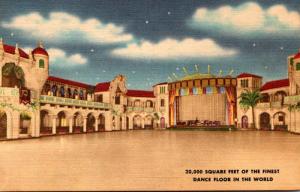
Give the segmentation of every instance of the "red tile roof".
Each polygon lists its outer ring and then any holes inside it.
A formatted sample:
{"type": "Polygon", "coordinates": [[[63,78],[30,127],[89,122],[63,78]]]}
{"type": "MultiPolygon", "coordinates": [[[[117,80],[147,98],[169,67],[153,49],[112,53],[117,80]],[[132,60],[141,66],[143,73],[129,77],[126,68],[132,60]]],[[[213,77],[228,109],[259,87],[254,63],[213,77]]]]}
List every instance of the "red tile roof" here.
{"type": "Polygon", "coordinates": [[[262,86],[260,90],[263,91],[271,89],[279,88],[284,87],[288,87],[289,85],[289,79],[279,79],[281,80],[276,80],[267,82],[262,86]]]}
{"type": "Polygon", "coordinates": [[[296,59],[300,58],[300,52],[298,52],[294,57],[294,59],[296,59]]]}
{"type": "Polygon", "coordinates": [[[60,77],[49,76],[47,80],[50,81],[58,82],[60,83],[69,85],[83,88],[87,89],[90,88],[94,88],[94,86],[78,82],[70,80],[59,78],[60,77]]]}
{"type": "Polygon", "coordinates": [[[149,97],[153,98],[155,97],[153,91],[136,90],[135,90],[127,90],[127,91],[126,95],[132,97],[149,97]]]}
{"type": "Polygon", "coordinates": [[[239,78],[244,78],[249,77],[262,78],[262,77],[254,74],[246,73],[241,73],[241,74],[236,77],[239,78]]]}
{"type": "Polygon", "coordinates": [[[99,83],[96,85],[95,92],[103,92],[108,91],[110,86],[110,82],[102,82],[104,83],[99,83]]]}
{"type": "MultiPolygon", "coordinates": [[[[15,47],[10,45],[3,44],[4,51],[7,53],[14,54],[15,54],[15,47]]],[[[26,58],[27,58],[28,60],[29,56],[26,52],[19,48],[17,49],[19,49],[19,53],[21,57],[26,58]]]]}
{"type": "Polygon", "coordinates": [[[42,47],[38,47],[36,48],[31,52],[34,54],[40,54],[48,56],[48,52],[43,48],[42,47]]]}

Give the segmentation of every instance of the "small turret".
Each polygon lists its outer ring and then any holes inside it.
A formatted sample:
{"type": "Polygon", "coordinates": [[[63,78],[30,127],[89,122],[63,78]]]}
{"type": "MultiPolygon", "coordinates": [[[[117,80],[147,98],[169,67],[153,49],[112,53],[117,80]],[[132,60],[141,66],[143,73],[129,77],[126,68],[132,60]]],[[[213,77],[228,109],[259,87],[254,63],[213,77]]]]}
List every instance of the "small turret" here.
{"type": "Polygon", "coordinates": [[[47,52],[44,48],[42,43],[41,40],[38,44],[38,48],[37,46],[32,52],[33,58],[35,61],[37,69],[38,68],[42,70],[48,71],[49,65],[49,56],[47,52]]]}

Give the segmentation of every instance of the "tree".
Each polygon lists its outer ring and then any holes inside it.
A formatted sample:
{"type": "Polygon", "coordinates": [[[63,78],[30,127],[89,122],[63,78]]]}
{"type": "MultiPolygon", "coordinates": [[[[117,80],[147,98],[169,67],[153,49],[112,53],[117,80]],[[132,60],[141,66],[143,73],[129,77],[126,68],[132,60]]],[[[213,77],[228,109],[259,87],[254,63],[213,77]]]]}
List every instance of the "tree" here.
{"type": "Polygon", "coordinates": [[[256,128],[255,115],[254,108],[262,97],[262,96],[259,91],[260,90],[249,91],[251,90],[245,90],[244,93],[243,91],[239,97],[240,99],[239,103],[242,107],[247,108],[245,109],[251,108],[252,112],[253,127],[256,128]]]}

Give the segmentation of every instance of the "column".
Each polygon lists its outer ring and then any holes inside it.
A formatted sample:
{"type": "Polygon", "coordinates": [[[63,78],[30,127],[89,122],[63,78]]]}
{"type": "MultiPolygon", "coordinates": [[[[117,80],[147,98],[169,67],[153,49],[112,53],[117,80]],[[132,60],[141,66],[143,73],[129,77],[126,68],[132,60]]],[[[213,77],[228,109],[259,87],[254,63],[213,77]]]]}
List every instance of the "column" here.
{"type": "Polygon", "coordinates": [[[272,116],[270,116],[271,130],[274,130],[274,122],[272,121],[274,121],[272,116]]]}
{"type": "Polygon", "coordinates": [[[20,125],[20,113],[18,112],[13,111],[12,114],[12,138],[14,138],[14,139],[19,137],[20,125]]]}
{"type": "Polygon", "coordinates": [[[142,129],[146,128],[145,127],[145,119],[143,117],[141,120],[142,125],[142,129]]]}
{"type": "Polygon", "coordinates": [[[112,119],[111,112],[109,111],[107,112],[105,112],[105,131],[112,131],[112,119]]]}
{"type": "Polygon", "coordinates": [[[129,118],[129,130],[132,130],[133,128],[133,118],[129,117],[128,120],[129,118]]]}
{"type": "Polygon", "coordinates": [[[52,117],[52,134],[56,134],[56,130],[57,116],[55,115],[53,116],[52,117]]]}
{"type": "Polygon", "coordinates": [[[84,119],[83,126],[83,132],[86,132],[87,130],[87,117],[86,116],[82,118],[84,119]]]}
{"type": "Polygon", "coordinates": [[[99,118],[96,118],[95,121],[95,131],[98,131],[99,118]]]}
{"type": "Polygon", "coordinates": [[[122,115],[122,130],[126,130],[127,128],[126,126],[127,124],[126,120],[127,121],[126,115],[122,115]]]}
{"type": "Polygon", "coordinates": [[[73,133],[73,117],[70,117],[69,120],[69,133],[73,133]]]}

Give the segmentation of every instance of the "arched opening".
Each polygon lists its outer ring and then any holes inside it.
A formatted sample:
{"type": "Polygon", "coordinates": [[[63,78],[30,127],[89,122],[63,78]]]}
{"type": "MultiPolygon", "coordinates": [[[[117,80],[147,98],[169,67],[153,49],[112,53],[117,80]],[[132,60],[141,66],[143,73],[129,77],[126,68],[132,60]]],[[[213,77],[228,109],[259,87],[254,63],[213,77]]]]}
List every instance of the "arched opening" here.
{"type": "Polygon", "coordinates": [[[288,130],[288,125],[286,125],[286,119],[285,121],[286,115],[284,112],[278,112],[273,115],[273,120],[274,130],[284,130],[284,131],[288,130]]]}
{"type": "Polygon", "coordinates": [[[59,96],[61,97],[65,97],[65,90],[64,86],[61,86],[59,90],[59,96]]]}
{"type": "Polygon", "coordinates": [[[166,118],[162,117],[160,119],[160,126],[161,128],[165,128],[165,119],[166,118]]]}
{"type": "Polygon", "coordinates": [[[99,117],[99,121],[98,130],[101,131],[105,131],[105,116],[102,114],[100,114],[99,117]]]}
{"type": "Polygon", "coordinates": [[[92,113],[89,113],[87,117],[87,132],[94,132],[95,130],[95,118],[92,113]]]}
{"type": "Polygon", "coordinates": [[[0,139],[8,138],[7,137],[7,116],[5,112],[4,111],[0,111],[0,139]]]}
{"type": "Polygon", "coordinates": [[[260,95],[262,96],[261,97],[260,102],[265,103],[266,102],[270,102],[270,97],[268,93],[264,93],[260,95]]]}
{"type": "Polygon", "coordinates": [[[142,127],[142,120],[141,116],[137,115],[133,117],[133,129],[141,129],[142,127]]]}
{"type": "Polygon", "coordinates": [[[119,119],[119,125],[120,129],[118,130],[122,130],[123,126],[123,120],[121,116],[119,119]]]}
{"type": "Polygon", "coordinates": [[[153,126],[154,122],[154,118],[151,116],[149,115],[145,117],[145,123],[144,128],[147,129],[153,129],[154,127],[153,126]]]}
{"type": "Polygon", "coordinates": [[[30,129],[31,123],[31,116],[28,114],[24,112],[20,114],[20,128],[19,133],[22,134],[28,134],[30,129]]]}
{"type": "Polygon", "coordinates": [[[19,88],[23,86],[24,86],[25,81],[24,77],[24,73],[21,67],[17,66],[13,63],[6,63],[2,68],[2,87],[15,87],[15,86],[19,88]]]}
{"type": "Polygon", "coordinates": [[[67,91],[67,96],[68,98],[72,98],[72,93],[71,88],[68,88],[67,91]]]}
{"type": "Polygon", "coordinates": [[[43,109],[40,113],[40,133],[41,135],[50,134],[52,133],[52,124],[50,116],[48,112],[44,110],[43,109]]]}
{"type": "Polygon", "coordinates": [[[74,89],[73,94],[73,99],[78,99],[78,90],[76,89],[74,89]]]}
{"type": "Polygon", "coordinates": [[[244,128],[248,128],[249,124],[248,126],[248,118],[245,114],[243,117],[242,115],[241,122],[241,127],[244,128]]]}
{"type": "Polygon", "coordinates": [[[129,117],[126,117],[126,130],[129,130],[129,117]]]}
{"type": "Polygon", "coordinates": [[[69,132],[69,128],[67,124],[67,122],[66,115],[64,111],[62,111],[58,113],[57,118],[57,134],[62,134],[67,133],[69,132]]]}
{"type": "Polygon", "coordinates": [[[151,100],[147,100],[146,103],[146,107],[151,107],[152,109],[153,105],[153,102],[151,100]]]}
{"type": "Polygon", "coordinates": [[[44,86],[43,91],[42,89],[42,94],[45,95],[50,95],[51,91],[51,87],[49,83],[46,83],[44,86]]]}
{"type": "Polygon", "coordinates": [[[134,107],[140,107],[141,103],[140,100],[136,99],[138,100],[134,100],[134,107]]]}
{"type": "Polygon", "coordinates": [[[57,96],[57,85],[52,85],[51,91],[53,96],[57,96]]]}
{"type": "Polygon", "coordinates": [[[276,102],[280,102],[282,105],[284,101],[284,97],[287,96],[287,93],[283,91],[277,91],[274,96],[274,101],[276,102]]]}
{"type": "Polygon", "coordinates": [[[261,113],[260,116],[259,121],[260,119],[259,123],[260,121],[260,129],[263,130],[270,130],[271,128],[270,119],[270,115],[268,113],[264,112],[265,113],[261,113]]]}
{"type": "Polygon", "coordinates": [[[78,112],[77,111],[74,115],[73,120],[73,127],[74,133],[82,133],[83,131],[83,125],[84,121],[83,120],[83,116],[78,112]]]}

